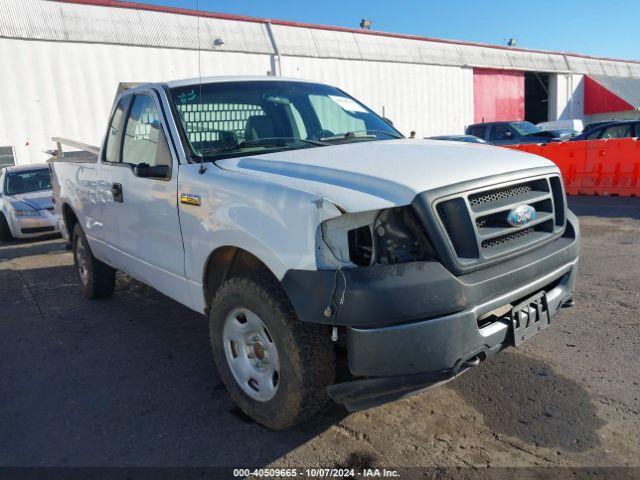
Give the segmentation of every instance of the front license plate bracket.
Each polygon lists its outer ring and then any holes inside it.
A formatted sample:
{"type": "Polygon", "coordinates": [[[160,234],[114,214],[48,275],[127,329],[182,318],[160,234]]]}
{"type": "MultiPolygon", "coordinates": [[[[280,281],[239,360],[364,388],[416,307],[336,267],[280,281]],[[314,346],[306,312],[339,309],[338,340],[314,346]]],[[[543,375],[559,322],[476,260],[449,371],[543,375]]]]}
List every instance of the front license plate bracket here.
{"type": "Polygon", "coordinates": [[[512,308],[510,315],[512,327],[512,341],[514,346],[518,346],[549,326],[550,322],[550,318],[547,300],[546,296],[546,292],[542,291],[529,298],[512,308]]]}

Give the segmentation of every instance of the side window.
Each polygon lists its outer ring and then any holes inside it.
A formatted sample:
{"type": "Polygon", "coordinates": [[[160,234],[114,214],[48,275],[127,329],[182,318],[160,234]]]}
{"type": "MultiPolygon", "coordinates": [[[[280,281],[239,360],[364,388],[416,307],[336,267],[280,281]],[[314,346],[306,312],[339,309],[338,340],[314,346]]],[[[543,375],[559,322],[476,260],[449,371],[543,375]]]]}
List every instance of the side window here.
{"type": "Polygon", "coordinates": [[[0,168],[3,166],[10,166],[15,165],[15,159],[14,150],[12,146],[0,146],[0,168]]]}
{"type": "Polygon", "coordinates": [[[130,96],[124,96],[119,101],[113,113],[107,134],[104,161],[114,163],[120,162],[120,149],[124,117],[130,101],[130,96]]]}
{"type": "Polygon", "coordinates": [[[505,140],[513,138],[513,135],[510,129],[507,125],[494,125],[491,130],[489,140],[505,140]]]}
{"type": "MultiPolygon", "coordinates": [[[[360,131],[367,128],[364,120],[358,118],[350,114],[339,103],[328,96],[322,95],[309,95],[309,100],[317,116],[323,130],[327,130],[334,134],[339,134],[351,131],[360,131]]],[[[345,97],[345,106],[353,105],[352,108],[356,108],[355,113],[361,109],[357,103],[345,97]]]]}
{"type": "Polygon", "coordinates": [[[123,145],[122,162],[134,165],[146,164],[152,167],[159,166],[171,166],[172,162],[166,139],[162,130],[161,119],[154,102],[150,96],[142,94],[135,96],[129,115],[127,119],[123,145]]]}
{"type": "Polygon", "coordinates": [[[586,137],[587,140],[591,140],[600,139],[604,131],[604,129],[601,129],[597,130],[586,137]]]}
{"type": "Polygon", "coordinates": [[[487,126],[479,125],[475,125],[477,126],[471,126],[468,130],[468,134],[473,135],[480,138],[485,139],[486,134],[487,126]]]}
{"type": "Polygon", "coordinates": [[[601,138],[606,139],[612,139],[627,138],[632,136],[631,130],[632,126],[629,124],[625,125],[620,125],[608,127],[604,132],[601,138]]]}

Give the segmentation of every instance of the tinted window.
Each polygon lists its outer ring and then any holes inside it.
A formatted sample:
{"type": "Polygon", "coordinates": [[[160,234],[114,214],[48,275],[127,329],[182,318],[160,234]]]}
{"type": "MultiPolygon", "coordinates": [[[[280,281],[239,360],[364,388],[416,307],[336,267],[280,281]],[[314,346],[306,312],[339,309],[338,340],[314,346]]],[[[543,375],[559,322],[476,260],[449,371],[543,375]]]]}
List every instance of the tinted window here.
{"type": "Polygon", "coordinates": [[[523,135],[527,135],[539,133],[543,131],[535,125],[529,122],[524,122],[516,122],[512,123],[512,127],[515,129],[518,134],[523,135]]]}
{"type": "Polygon", "coordinates": [[[603,134],[601,138],[604,139],[608,139],[627,138],[632,136],[632,127],[631,123],[626,125],[619,125],[611,126],[605,129],[603,134]]]}
{"type": "Polygon", "coordinates": [[[491,130],[490,136],[490,140],[503,140],[510,139],[514,136],[511,131],[507,125],[494,125],[491,130]]]}
{"type": "Polygon", "coordinates": [[[486,126],[482,126],[476,125],[477,126],[472,126],[468,129],[467,133],[483,139],[486,137],[486,132],[487,128],[486,126]]]}
{"type": "Polygon", "coordinates": [[[39,169],[37,170],[30,170],[14,172],[8,172],[6,175],[6,182],[4,191],[8,195],[15,195],[38,191],[47,190],[51,189],[51,182],[50,171],[47,169],[39,169]]]}
{"type": "Polygon", "coordinates": [[[113,113],[107,134],[104,160],[108,162],[120,162],[120,148],[124,118],[130,100],[130,96],[125,96],[120,99],[113,113]]]}
{"type": "Polygon", "coordinates": [[[586,139],[591,140],[602,138],[601,137],[604,131],[604,129],[599,129],[586,136],[586,139]]]}
{"type": "Polygon", "coordinates": [[[160,117],[152,98],[147,95],[136,95],[134,99],[126,124],[123,147],[122,161],[133,165],[146,164],[150,166],[171,165],[171,157],[169,153],[167,143],[162,129],[160,117]]]}

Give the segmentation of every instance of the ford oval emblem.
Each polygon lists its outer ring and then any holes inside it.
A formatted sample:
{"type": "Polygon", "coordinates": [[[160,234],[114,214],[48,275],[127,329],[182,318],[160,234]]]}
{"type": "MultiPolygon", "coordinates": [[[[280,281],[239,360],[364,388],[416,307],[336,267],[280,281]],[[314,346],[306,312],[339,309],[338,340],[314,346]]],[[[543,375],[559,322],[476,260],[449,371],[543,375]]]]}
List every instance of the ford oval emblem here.
{"type": "Polygon", "coordinates": [[[516,227],[524,226],[531,222],[535,220],[537,215],[535,208],[529,205],[520,205],[510,211],[507,217],[507,220],[510,225],[516,227]]]}

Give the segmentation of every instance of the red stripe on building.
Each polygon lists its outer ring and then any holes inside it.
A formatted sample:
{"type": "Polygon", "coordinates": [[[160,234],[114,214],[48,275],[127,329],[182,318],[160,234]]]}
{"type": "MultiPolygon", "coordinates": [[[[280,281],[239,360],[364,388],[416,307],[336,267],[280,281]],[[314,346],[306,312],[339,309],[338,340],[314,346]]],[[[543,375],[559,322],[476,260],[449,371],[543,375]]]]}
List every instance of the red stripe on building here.
{"type": "Polygon", "coordinates": [[[589,115],[603,113],[608,113],[634,110],[633,106],[610,91],[586,75],[584,78],[584,114],[589,115]]]}

